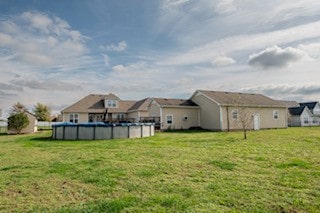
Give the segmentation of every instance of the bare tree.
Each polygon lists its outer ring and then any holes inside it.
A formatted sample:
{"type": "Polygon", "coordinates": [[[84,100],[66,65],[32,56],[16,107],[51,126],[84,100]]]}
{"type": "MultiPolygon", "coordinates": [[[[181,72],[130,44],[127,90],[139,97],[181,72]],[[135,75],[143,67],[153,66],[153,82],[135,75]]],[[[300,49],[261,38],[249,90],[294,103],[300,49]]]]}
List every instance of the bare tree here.
{"type": "Polygon", "coordinates": [[[16,103],[12,106],[10,110],[10,114],[12,114],[23,113],[27,111],[27,110],[24,104],[23,104],[19,102],[16,103]]]}
{"type": "Polygon", "coordinates": [[[233,102],[234,104],[232,114],[233,122],[236,128],[241,128],[243,131],[244,139],[247,139],[247,131],[253,128],[253,113],[250,107],[246,106],[240,96],[239,97],[234,99],[233,102]]]}
{"type": "Polygon", "coordinates": [[[247,130],[251,129],[253,125],[253,115],[252,111],[248,108],[244,107],[237,107],[238,113],[238,122],[241,127],[243,131],[244,137],[244,139],[247,139],[247,130]]]}

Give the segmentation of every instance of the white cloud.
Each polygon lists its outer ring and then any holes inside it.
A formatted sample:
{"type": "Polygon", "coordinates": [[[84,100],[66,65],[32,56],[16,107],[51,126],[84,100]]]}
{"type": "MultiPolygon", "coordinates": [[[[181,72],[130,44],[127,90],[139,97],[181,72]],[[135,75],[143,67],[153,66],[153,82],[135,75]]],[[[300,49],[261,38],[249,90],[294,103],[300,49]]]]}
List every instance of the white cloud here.
{"type": "Polygon", "coordinates": [[[311,43],[309,44],[302,44],[298,45],[298,47],[297,48],[307,53],[310,57],[315,58],[315,59],[320,58],[320,43],[311,43]]]}
{"type": "Polygon", "coordinates": [[[296,62],[307,56],[307,54],[301,50],[290,47],[283,49],[277,46],[274,46],[267,48],[259,53],[250,55],[248,61],[249,65],[264,68],[262,69],[277,68],[286,67],[292,63],[296,62]]]}
{"type": "Polygon", "coordinates": [[[221,0],[217,1],[212,1],[217,3],[214,6],[216,12],[222,14],[230,13],[236,11],[236,7],[233,0],[221,0]]]}
{"type": "Polygon", "coordinates": [[[230,65],[236,63],[236,61],[232,58],[224,56],[218,56],[218,57],[214,59],[211,63],[214,65],[219,66],[225,66],[230,65]]]}
{"type": "Polygon", "coordinates": [[[117,44],[112,44],[105,46],[100,46],[101,49],[108,51],[114,51],[119,52],[123,51],[127,49],[127,45],[126,41],[122,41],[117,44]]]}
{"type": "Polygon", "coordinates": [[[118,72],[124,72],[128,70],[127,67],[123,66],[122,64],[114,66],[112,68],[113,71],[118,72]]]}
{"type": "Polygon", "coordinates": [[[264,48],[275,44],[278,45],[287,44],[293,42],[315,38],[320,37],[320,31],[316,29],[320,28],[320,21],[307,24],[289,28],[282,30],[278,30],[271,32],[254,34],[246,35],[241,35],[229,37],[211,42],[192,48],[189,50],[182,53],[174,54],[160,62],[159,61],[159,65],[186,65],[203,63],[210,62],[214,58],[218,57],[221,52],[228,54],[238,51],[252,50],[257,49],[264,48]]]}
{"type": "Polygon", "coordinates": [[[0,29],[0,46],[5,48],[6,55],[0,57],[4,58],[10,55],[13,56],[12,60],[21,62],[29,66],[54,66],[61,65],[66,66],[74,59],[86,54],[87,50],[85,43],[86,37],[79,32],[71,29],[71,27],[64,21],[54,16],[50,16],[44,13],[34,12],[26,12],[19,16],[7,21],[0,21],[0,26],[5,26],[0,29]]]}
{"type": "Polygon", "coordinates": [[[104,65],[108,67],[110,64],[110,60],[108,56],[109,55],[103,54],[102,53],[104,64],[104,65]]]}

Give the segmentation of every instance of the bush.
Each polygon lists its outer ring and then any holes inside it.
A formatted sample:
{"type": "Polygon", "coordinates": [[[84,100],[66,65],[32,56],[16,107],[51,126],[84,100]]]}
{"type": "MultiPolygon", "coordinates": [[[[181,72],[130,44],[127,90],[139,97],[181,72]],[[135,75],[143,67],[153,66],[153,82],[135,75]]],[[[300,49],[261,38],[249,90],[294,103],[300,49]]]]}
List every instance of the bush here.
{"type": "Polygon", "coordinates": [[[12,130],[16,131],[16,133],[20,134],[21,130],[27,126],[28,126],[29,122],[29,120],[26,114],[22,112],[18,112],[18,113],[13,114],[12,113],[8,119],[8,130],[12,130]]]}

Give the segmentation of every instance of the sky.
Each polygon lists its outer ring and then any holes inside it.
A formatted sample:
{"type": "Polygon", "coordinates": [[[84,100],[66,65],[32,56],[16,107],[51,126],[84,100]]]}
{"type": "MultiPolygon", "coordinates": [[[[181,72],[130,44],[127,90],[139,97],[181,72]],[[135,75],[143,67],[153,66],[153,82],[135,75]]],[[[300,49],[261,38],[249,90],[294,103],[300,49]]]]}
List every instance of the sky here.
{"type": "Polygon", "coordinates": [[[37,102],[50,106],[54,114],[89,94],[104,94],[113,93],[125,100],[139,100],[147,97],[188,98],[198,89],[209,90],[260,93],[279,100],[320,101],[320,0],[272,0],[266,1],[242,0],[80,0],[0,0],[0,106],[2,117],[6,116],[10,107],[18,101],[26,105],[30,111],[37,102]]]}

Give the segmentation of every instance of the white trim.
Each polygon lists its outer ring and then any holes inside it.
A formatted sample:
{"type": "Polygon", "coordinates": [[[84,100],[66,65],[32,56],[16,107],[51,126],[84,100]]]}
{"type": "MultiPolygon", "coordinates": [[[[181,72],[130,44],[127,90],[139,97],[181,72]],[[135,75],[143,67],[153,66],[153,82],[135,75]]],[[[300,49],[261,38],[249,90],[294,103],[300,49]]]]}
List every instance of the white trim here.
{"type": "Polygon", "coordinates": [[[201,115],[201,110],[198,110],[198,126],[201,127],[201,119],[200,121],[201,115]]]}
{"type": "Polygon", "coordinates": [[[165,118],[166,122],[166,125],[172,125],[174,120],[173,119],[173,115],[171,114],[166,114],[165,118]],[[168,118],[167,120],[168,116],[171,116],[171,123],[168,123],[168,118]]]}

